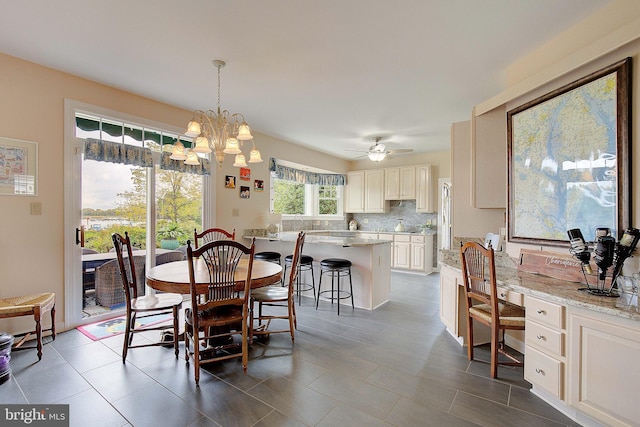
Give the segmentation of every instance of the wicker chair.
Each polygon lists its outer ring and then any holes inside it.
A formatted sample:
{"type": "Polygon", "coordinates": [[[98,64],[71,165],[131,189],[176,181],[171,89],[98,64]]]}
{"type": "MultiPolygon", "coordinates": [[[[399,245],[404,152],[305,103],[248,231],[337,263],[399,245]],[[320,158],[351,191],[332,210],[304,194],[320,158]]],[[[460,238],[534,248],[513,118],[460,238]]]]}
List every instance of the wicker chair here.
{"type": "Polygon", "coordinates": [[[141,328],[136,326],[136,320],[151,316],[162,314],[171,314],[173,331],[172,337],[175,355],[177,359],[179,354],[178,343],[179,332],[178,323],[179,311],[182,306],[183,299],[181,295],[173,293],[164,293],[147,296],[142,296],[139,291],[141,282],[143,290],[145,281],[143,276],[141,281],[137,278],[138,267],[136,263],[137,259],[133,255],[128,233],[124,237],[116,232],[111,235],[116,251],[121,286],[124,290],[126,306],[126,321],[122,357],[123,364],[125,363],[128,349],[153,346],[163,346],[167,344],[163,339],[150,342],[146,340],[138,344],[133,345],[133,336],[137,333],[145,333],[149,331],[165,331],[171,327],[162,325],[141,328]]]}
{"type": "Polygon", "coordinates": [[[249,248],[236,241],[228,240],[220,240],[207,243],[195,250],[191,248],[188,241],[188,261],[190,282],[191,308],[185,309],[185,358],[188,364],[192,354],[195,364],[195,385],[199,387],[200,365],[238,357],[242,357],[242,367],[246,374],[248,363],[248,344],[250,331],[249,302],[251,287],[251,277],[255,248],[255,242],[249,248]],[[236,285],[235,274],[240,258],[249,255],[246,278],[241,289],[236,285]],[[196,285],[195,273],[197,261],[204,263],[209,273],[207,285],[196,285]],[[241,335],[241,352],[235,351],[239,345],[233,342],[234,335],[241,335]],[[201,343],[207,346],[201,349],[201,343]]]}
{"type": "Polygon", "coordinates": [[[47,331],[51,332],[52,341],[56,338],[55,324],[55,292],[30,295],[0,299],[0,319],[33,315],[35,322],[35,330],[14,335],[14,336],[23,338],[12,346],[14,350],[37,348],[38,359],[42,360],[42,350],[43,346],[42,337],[42,333],[47,331]],[[51,326],[46,329],[42,329],[41,318],[46,311],[50,311],[51,317],[51,326]],[[22,346],[31,334],[36,334],[36,345],[22,346]]]}
{"type": "Polygon", "coordinates": [[[230,232],[223,229],[217,228],[210,228],[198,234],[197,229],[194,229],[194,245],[196,249],[200,246],[198,240],[201,239],[203,243],[208,243],[213,241],[222,240],[235,240],[235,228],[230,232]]]}
{"type": "Polygon", "coordinates": [[[525,366],[516,357],[506,352],[504,341],[504,330],[525,330],[525,312],[523,308],[498,299],[494,252],[493,247],[486,248],[475,242],[468,242],[461,245],[460,251],[467,309],[468,361],[474,360],[473,320],[477,320],[491,328],[491,359],[490,374],[492,378],[497,378],[498,365],[525,366]],[[499,361],[499,354],[506,356],[510,361],[499,361]],[[485,266],[489,268],[485,275],[485,266]],[[502,330],[502,339],[499,338],[502,330]]]}
{"type": "Polygon", "coordinates": [[[301,231],[298,235],[292,257],[291,272],[289,278],[287,287],[265,287],[253,290],[251,293],[251,339],[255,335],[268,335],[274,333],[280,333],[289,332],[293,343],[294,339],[294,331],[297,327],[294,299],[294,292],[299,272],[299,266],[305,237],[305,233],[301,231]],[[273,319],[288,319],[289,329],[269,329],[270,324],[273,319]],[[281,310],[286,308],[286,313],[282,314],[263,314],[263,306],[277,307],[281,310]],[[254,310],[255,303],[258,303],[258,315],[255,317],[254,310]],[[258,327],[254,329],[254,321],[257,321],[258,327]],[[266,320],[265,324],[261,323],[266,320]]]}
{"type": "MultiPolygon", "coordinates": [[[[95,289],[95,268],[90,268],[86,269],[83,269],[83,304],[85,303],[86,295],[87,291],[95,289]]],[[[92,249],[86,248],[82,248],[82,255],[96,254],[100,252],[92,249]]]]}
{"type": "Polygon", "coordinates": [[[180,261],[184,260],[184,256],[183,252],[176,250],[177,251],[172,251],[156,255],[156,265],[159,265],[171,262],[180,261]]]}
{"type": "MultiPolygon", "coordinates": [[[[95,275],[95,281],[96,303],[102,306],[113,308],[125,304],[126,297],[121,278],[117,259],[108,261],[96,268],[95,275]]],[[[145,295],[145,256],[134,256],[135,274],[136,278],[138,295],[142,296],[145,295]]]]}

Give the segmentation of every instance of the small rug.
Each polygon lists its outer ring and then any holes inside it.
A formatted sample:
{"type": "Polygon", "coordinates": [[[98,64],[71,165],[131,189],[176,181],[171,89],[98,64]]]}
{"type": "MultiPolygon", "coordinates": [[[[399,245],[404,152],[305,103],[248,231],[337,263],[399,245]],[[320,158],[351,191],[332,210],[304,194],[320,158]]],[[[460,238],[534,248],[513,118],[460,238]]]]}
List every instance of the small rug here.
{"type": "MultiPolygon", "coordinates": [[[[124,333],[126,322],[126,316],[121,316],[115,318],[104,320],[98,322],[77,327],[78,330],[85,335],[95,341],[110,337],[124,333]]],[[[152,316],[146,317],[142,319],[136,319],[136,328],[147,327],[171,320],[171,314],[160,314],[152,316]]]]}

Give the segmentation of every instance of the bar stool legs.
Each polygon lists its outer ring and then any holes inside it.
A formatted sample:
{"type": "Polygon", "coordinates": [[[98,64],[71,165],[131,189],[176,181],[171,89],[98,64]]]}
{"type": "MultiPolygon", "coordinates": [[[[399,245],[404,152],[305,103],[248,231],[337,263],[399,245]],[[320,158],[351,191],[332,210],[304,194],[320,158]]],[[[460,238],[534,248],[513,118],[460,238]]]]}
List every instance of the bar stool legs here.
{"type": "MultiPolygon", "coordinates": [[[[315,278],[313,268],[313,257],[306,255],[301,255],[298,270],[298,275],[296,279],[296,292],[298,296],[298,304],[301,305],[301,295],[303,291],[313,290],[314,301],[316,299],[315,278]],[[301,276],[303,271],[311,271],[312,280],[312,284],[301,282],[301,276]]],[[[285,256],[285,263],[283,277],[283,281],[286,276],[287,267],[291,267],[292,261],[292,255],[285,256]]]]}
{"type": "Polygon", "coordinates": [[[352,309],[354,309],[353,289],[351,271],[352,264],[349,260],[337,258],[329,258],[321,261],[321,272],[318,289],[318,295],[316,301],[316,309],[318,308],[320,296],[325,293],[329,293],[331,301],[333,305],[334,299],[337,300],[337,306],[338,316],[340,313],[340,300],[351,298],[352,309]],[[331,290],[321,290],[322,278],[325,273],[331,273],[331,290]],[[340,278],[349,276],[350,291],[342,290],[340,286],[340,278]],[[337,279],[337,289],[335,285],[335,279],[337,279]]]}

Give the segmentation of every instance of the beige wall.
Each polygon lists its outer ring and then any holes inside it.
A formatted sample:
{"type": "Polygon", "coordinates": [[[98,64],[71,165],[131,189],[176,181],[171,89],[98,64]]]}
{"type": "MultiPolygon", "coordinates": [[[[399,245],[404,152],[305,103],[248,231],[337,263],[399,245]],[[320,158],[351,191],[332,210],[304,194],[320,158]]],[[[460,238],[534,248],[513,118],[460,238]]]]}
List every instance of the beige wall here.
{"type": "Polygon", "coordinates": [[[239,181],[239,169],[234,167],[228,161],[215,172],[219,177],[215,186],[217,204],[216,215],[216,223],[224,228],[229,229],[235,228],[237,233],[241,234],[243,229],[250,228],[262,228],[269,223],[269,210],[270,206],[269,193],[270,176],[269,169],[269,157],[296,163],[337,173],[344,173],[350,170],[350,162],[346,160],[335,157],[267,136],[256,134],[256,146],[262,152],[263,163],[247,164],[251,171],[251,181],[239,181]],[[236,177],[236,189],[224,189],[224,181],[225,175],[231,175],[236,177]],[[243,199],[239,197],[239,186],[250,186],[250,199],[243,199]],[[264,180],[264,192],[254,192],[253,185],[255,179],[264,180]]]}

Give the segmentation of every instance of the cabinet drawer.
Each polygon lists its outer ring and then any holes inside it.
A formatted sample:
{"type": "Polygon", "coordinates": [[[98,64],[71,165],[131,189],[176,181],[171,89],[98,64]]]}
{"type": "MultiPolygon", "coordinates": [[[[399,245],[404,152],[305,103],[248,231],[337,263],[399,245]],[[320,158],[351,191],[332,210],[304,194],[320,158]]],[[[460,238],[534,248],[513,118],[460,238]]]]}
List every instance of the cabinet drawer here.
{"type": "Polygon", "coordinates": [[[534,349],[529,346],[525,346],[525,355],[524,378],[531,383],[540,386],[561,400],[563,399],[563,364],[562,362],[534,349]]]}
{"type": "Polygon", "coordinates": [[[410,238],[411,243],[425,243],[425,236],[423,235],[411,235],[410,238]]]}
{"type": "Polygon", "coordinates": [[[498,287],[497,292],[499,299],[500,299],[521,307],[524,305],[524,297],[521,293],[503,288],[498,287]]]}
{"type": "Polygon", "coordinates": [[[545,301],[532,297],[527,296],[525,299],[526,317],[527,321],[531,320],[560,329],[564,329],[564,307],[560,305],[545,301]]]}
{"type": "Polygon", "coordinates": [[[381,240],[393,241],[394,239],[394,235],[392,234],[378,234],[378,239],[381,240]]]}
{"type": "Polygon", "coordinates": [[[358,232],[358,237],[364,239],[374,239],[372,240],[378,239],[378,234],[374,233],[364,233],[360,232],[359,234],[358,232]]]}
{"type": "Polygon", "coordinates": [[[549,353],[559,356],[564,356],[564,333],[557,331],[551,329],[534,322],[527,322],[525,328],[525,341],[527,345],[531,345],[549,353]]]}
{"type": "Polygon", "coordinates": [[[410,242],[411,240],[411,236],[408,234],[397,234],[395,235],[394,236],[394,242],[410,242]]]}

